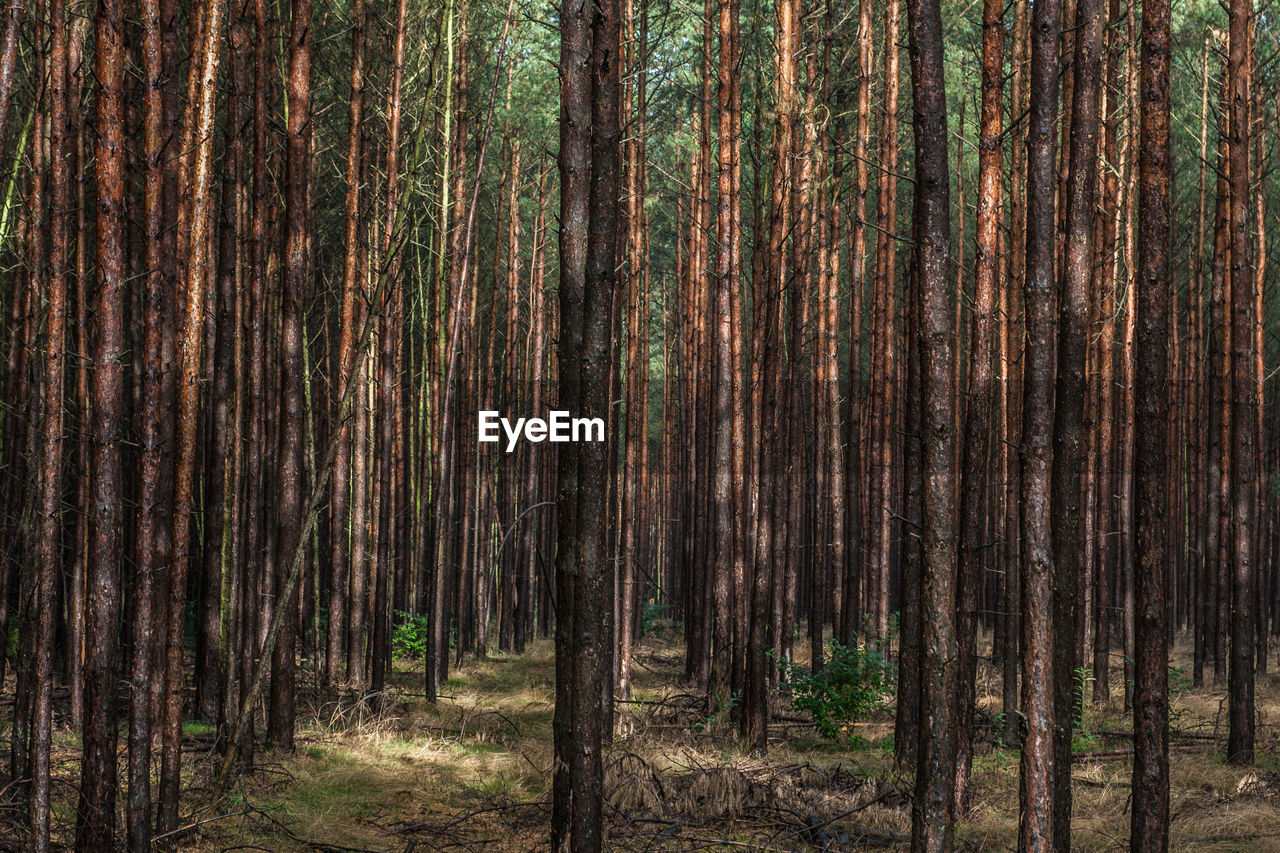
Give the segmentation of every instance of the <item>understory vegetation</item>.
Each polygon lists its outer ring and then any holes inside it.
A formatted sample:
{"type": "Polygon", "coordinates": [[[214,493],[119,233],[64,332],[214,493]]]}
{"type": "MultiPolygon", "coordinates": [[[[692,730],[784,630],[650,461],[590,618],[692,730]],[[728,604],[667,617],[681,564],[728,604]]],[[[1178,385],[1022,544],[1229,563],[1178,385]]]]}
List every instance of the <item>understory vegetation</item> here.
{"type": "MultiPolygon", "coordinates": [[[[257,751],[253,769],[216,803],[199,793],[216,767],[209,726],[184,725],[184,785],[192,786],[177,849],[197,851],[323,851],[546,850],[551,791],[554,660],[552,643],[539,639],[523,654],[468,661],[451,675],[434,707],[421,696],[421,657],[399,656],[384,694],[362,698],[317,693],[310,678],[299,681],[299,733],[295,755],[257,751]]],[[[886,655],[868,647],[834,645],[820,683],[800,660],[787,665],[792,699],[775,702],[766,760],[743,750],[730,721],[708,718],[704,697],[682,683],[683,651],[669,625],[655,617],[649,638],[637,648],[633,699],[619,706],[619,730],[605,758],[608,850],[829,850],[906,849],[910,843],[911,774],[896,770],[893,757],[893,699],[886,655]],[[841,673],[861,673],[847,694],[833,688],[841,673]]],[[[1267,675],[1258,681],[1259,758],[1255,768],[1229,767],[1225,760],[1225,708],[1215,687],[1193,689],[1178,667],[1190,649],[1177,648],[1171,673],[1173,732],[1171,743],[1171,848],[1177,850],[1271,850],[1280,838],[1280,675],[1267,675]]],[[[1132,721],[1118,704],[1085,704],[1075,738],[1073,849],[1114,850],[1127,836],[1132,721]]],[[[1018,816],[1018,751],[1003,738],[998,673],[985,664],[979,668],[977,732],[970,807],[957,828],[958,849],[1007,850],[1015,847],[1018,816]]],[[[59,712],[53,752],[55,841],[70,838],[74,821],[73,787],[80,745],[59,712]]],[[[0,813],[0,849],[20,849],[11,843],[11,807],[0,813]]],[[[11,694],[0,707],[11,714],[11,694]]]]}

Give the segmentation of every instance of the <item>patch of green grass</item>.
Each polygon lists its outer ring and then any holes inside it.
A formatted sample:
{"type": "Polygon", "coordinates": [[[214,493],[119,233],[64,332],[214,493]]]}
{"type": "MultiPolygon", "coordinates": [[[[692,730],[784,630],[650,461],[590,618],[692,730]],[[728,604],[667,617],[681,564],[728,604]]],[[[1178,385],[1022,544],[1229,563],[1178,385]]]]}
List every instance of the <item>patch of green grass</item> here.
{"type": "Polygon", "coordinates": [[[467,785],[470,790],[478,796],[489,799],[511,799],[515,780],[502,773],[486,779],[481,779],[467,785]]]}
{"type": "Polygon", "coordinates": [[[284,796],[265,802],[263,806],[264,810],[279,809],[281,819],[288,818],[306,825],[319,821],[336,824],[359,819],[383,811],[387,795],[385,774],[357,760],[352,756],[331,756],[298,773],[297,779],[284,796]]]}

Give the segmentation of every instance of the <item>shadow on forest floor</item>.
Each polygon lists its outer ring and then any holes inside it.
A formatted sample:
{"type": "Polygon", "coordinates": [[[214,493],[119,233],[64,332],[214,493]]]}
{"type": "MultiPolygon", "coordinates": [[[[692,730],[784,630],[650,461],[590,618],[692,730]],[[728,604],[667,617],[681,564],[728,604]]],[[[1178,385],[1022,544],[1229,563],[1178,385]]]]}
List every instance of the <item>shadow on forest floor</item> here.
{"type": "MultiPolygon", "coordinates": [[[[193,724],[188,731],[183,850],[204,851],[516,851],[548,849],[554,663],[550,641],[539,640],[523,656],[469,660],[452,674],[434,707],[421,694],[421,664],[400,660],[381,701],[307,694],[295,755],[258,751],[254,768],[218,803],[199,795],[213,767],[208,732],[193,724]]],[[[707,716],[701,698],[683,685],[683,649],[670,636],[647,639],[637,651],[632,702],[618,705],[618,734],[606,757],[607,850],[900,850],[909,846],[911,778],[893,765],[891,713],[855,725],[851,742],[840,746],[820,737],[804,715],[776,702],[766,759],[744,753],[729,722],[707,716]]],[[[1248,771],[1226,766],[1224,688],[1191,689],[1181,669],[1174,668],[1171,849],[1179,850],[1280,850],[1280,675],[1258,677],[1258,763],[1248,771]]],[[[1132,722],[1120,709],[1123,681],[1118,672],[1112,682],[1113,704],[1088,707],[1076,739],[1073,847],[1090,851],[1127,848],[1130,762],[1125,736],[1132,722]]],[[[1000,687],[995,671],[985,666],[978,679],[981,704],[970,808],[956,835],[960,850],[1009,850],[1016,845],[1018,810],[1018,753],[995,740],[1000,687]]],[[[55,741],[56,833],[70,839],[80,745],[64,726],[55,741]]]]}

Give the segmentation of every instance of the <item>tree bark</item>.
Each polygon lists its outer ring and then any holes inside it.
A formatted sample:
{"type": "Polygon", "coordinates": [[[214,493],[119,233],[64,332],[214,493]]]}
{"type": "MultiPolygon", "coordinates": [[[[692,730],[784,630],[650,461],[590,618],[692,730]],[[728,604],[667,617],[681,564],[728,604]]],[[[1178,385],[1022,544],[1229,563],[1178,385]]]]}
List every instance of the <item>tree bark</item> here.
{"type": "Polygon", "coordinates": [[[956,744],[957,641],[956,634],[957,511],[956,404],[954,337],[956,332],[951,298],[948,292],[950,232],[944,49],[940,4],[936,0],[908,3],[915,141],[915,270],[918,277],[923,418],[920,423],[923,463],[921,614],[931,614],[921,620],[921,728],[913,812],[913,851],[948,851],[953,845],[956,744]]]}
{"type": "Polygon", "coordinates": [[[288,610],[273,652],[267,742],[286,752],[292,751],[294,742],[297,598],[281,597],[286,585],[289,558],[299,546],[305,482],[302,466],[304,418],[303,318],[310,266],[311,31],[311,0],[293,0],[289,41],[289,58],[286,82],[288,110],[284,183],[285,227],[282,265],[281,326],[282,389],[280,446],[278,476],[275,604],[288,610]]]}
{"type": "Polygon", "coordinates": [[[984,554],[985,518],[982,509],[990,491],[989,480],[992,420],[994,326],[996,321],[1000,228],[1003,209],[1001,176],[1002,152],[1003,0],[984,0],[983,9],[981,117],[977,203],[975,291],[971,335],[968,401],[963,450],[960,516],[962,520],[957,592],[957,674],[956,703],[957,749],[953,811],[957,817],[964,814],[973,754],[973,726],[977,656],[976,639],[980,565],[984,554]]]}
{"type": "MultiPolygon", "coordinates": [[[[223,0],[209,0],[201,45],[191,65],[188,92],[195,93],[184,127],[183,137],[194,145],[189,165],[182,170],[186,191],[179,230],[185,225],[190,235],[183,286],[186,304],[182,335],[177,438],[179,454],[175,479],[173,550],[173,566],[168,578],[167,631],[165,650],[165,684],[160,805],[156,828],[161,834],[176,829],[180,783],[184,683],[183,672],[184,632],[180,627],[185,623],[186,577],[191,560],[197,423],[206,289],[204,285],[209,269],[213,136],[223,0]]],[[[94,707],[88,694],[85,707],[94,707]]]]}
{"type": "MultiPolygon", "coordinates": [[[[561,10],[560,97],[560,304],[562,325],[559,337],[561,408],[595,417],[604,416],[609,405],[610,322],[617,287],[620,181],[619,71],[620,9],[617,0],[605,0],[594,8],[567,2],[561,10]]],[[[557,552],[557,681],[554,725],[557,766],[553,787],[552,845],[554,850],[598,851],[603,843],[602,693],[610,679],[607,628],[613,582],[607,557],[607,460],[610,435],[605,442],[582,443],[560,450],[557,513],[560,525],[557,552]]]]}
{"type": "Polygon", "coordinates": [[[97,134],[95,165],[98,198],[96,256],[98,272],[96,315],[98,326],[93,383],[93,505],[90,511],[90,555],[86,585],[85,715],[80,793],[77,811],[76,841],[77,849],[108,849],[114,844],[115,804],[118,781],[116,766],[116,694],[120,667],[118,646],[120,533],[122,470],[119,437],[123,431],[126,276],[125,254],[126,204],[124,176],[126,154],[124,137],[125,9],[122,0],[106,0],[99,4],[96,24],[97,134]]]}
{"type": "Polygon", "coordinates": [[[1242,0],[1233,0],[1228,7],[1229,26],[1226,74],[1230,125],[1227,148],[1228,156],[1230,262],[1231,368],[1231,514],[1232,520],[1231,621],[1228,761],[1239,766],[1253,764],[1255,732],[1254,707],[1255,600],[1255,555],[1257,438],[1256,433],[1256,380],[1254,376],[1254,279],[1250,256],[1248,222],[1250,65],[1248,27],[1253,8],[1242,0]]]}
{"type": "Polygon", "coordinates": [[[1035,3],[1031,28],[1030,101],[1027,153],[1026,273],[1024,287],[1026,334],[1021,462],[1022,499],[1023,611],[1022,705],[1026,728],[1021,755],[1021,789],[1020,847],[1029,853],[1046,853],[1055,849],[1055,711],[1052,693],[1055,682],[1053,586],[1054,576],[1051,503],[1051,476],[1053,464],[1054,374],[1056,365],[1055,196],[1055,130],[1058,108],[1058,62],[1061,0],[1035,3]]]}
{"type": "Polygon", "coordinates": [[[1066,184],[1065,239],[1062,289],[1059,302],[1055,401],[1053,431],[1052,505],[1054,669],[1054,840],[1058,853],[1069,853],[1072,794],[1071,783],[1071,748],[1077,703],[1076,672],[1076,628],[1077,584],[1085,566],[1082,502],[1086,465],[1084,412],[1086,403],[1086,356],[1090,286],[1094,259],[1093,244],[1100,82],[1099,65],[1103,25],[1101,0],[1077,0],[1075,25],[1069,161],[1066,184]]]}
{"type": "Polygon", "coordinates": [[[1168,849],[1169,801],[1168,739],[1169,735],[1166,573],[1168,447],[1167,436],[1172,413],[1167,338],[1171,301],[1169,248],[1171,228],[1170,153],[1170,5],[1169,0],[1149,0],[1144,4],[1141,33],[1139,163],[1136,306],[1135,509],[1136,516],[1134,741],[1133,794],[1130,850],[1160,853],[1168,849]]]}

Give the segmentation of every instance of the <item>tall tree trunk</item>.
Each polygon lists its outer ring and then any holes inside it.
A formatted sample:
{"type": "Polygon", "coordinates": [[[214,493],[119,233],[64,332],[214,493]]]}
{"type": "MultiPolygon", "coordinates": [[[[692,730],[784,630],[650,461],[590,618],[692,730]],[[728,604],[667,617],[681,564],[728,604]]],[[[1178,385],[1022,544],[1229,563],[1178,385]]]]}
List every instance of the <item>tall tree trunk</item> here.
{"type": "Polygon", "coordinates": [[[971,335],[967,416],[965,420],[960,515],[962,520],[957,592],[957,674],[956,705],[957,748],[953,810],[958,817],[964,814],[973,754],[973,726],[977,661],[976,635],[979,603],[979,571],[985,551],[985,520],[982,508],[988,498],[992,420],[994,326],[996,322],[1000,227],[1003,208],[1001,176],[1003,153],[1002,131],[1003,7],[1001,0],[983,0],[982,94],[977,203],[975,291],[971,335]]]}
{"type": "Polygon", "coordinates": [[[1083,570],[1085,541],[1082,535],[1082,485],[1086,468],[1084,418],[1086,394],[1086,350],[1090,287],[1094,258],[1093,245],[1100,79],[1099,66],[1103,25],[1101,0],[1077,0],[1075,25],[1069,161],[1066,185],[1065,237],[1062,291],[1059,302],[1055,402],[1053,430],[1052,505],[1054,672],[1054,838],[1057,851],[1069,852],[1072,793],[1071,784],[1071,753],[1076,701],[1076,617],[1077,581],[1083,570]]]}
{"type": "MultiPolygon", "coordinates": [[[[67,12],[64,0],[51,0],[49,7],[50,48],[47,56],[49,80],[50,175],[49,244],[47,278],[47,312],[44,351],[44,390],[39,482],[37,544],[34,556],[36,623],[36,653],[32,712],[30,814],[33,849],[41,853],[50,849],[50,751],[52,743],[52,705],[56,586],[62,561],[62,515],[63,397],[65,373],[65,343],[69,265],[69,219],[71,211],[71,177],[68,156],[75,129],[68,126],[67,12]]],[[[36,222],[31,239],[42,240],[43,223],[36,222]]],[[[114,546],[109,555],[114,560],[120,551],[114,546]]]]}
{"type": "MultiPolygon", "coordinates": [[[[181,733],[184,691],[183,662],[187,570],[192,558],[196,442],[206,281],[209,269],[213,137],[223,1],[210,0],[205,13],[204,36],[190,68],[188,93],[193,95],[182,136],[194,146],[189,164],[182,171],[186,192],[180,210],[180,232],[185,224],[190,236],[183,286],[185,296],[177,436],[179,454],[175,479],[173,561],[168,581],[164,711],[160,800],[157,829],[161,834],[176,829],[181,775],[181,733]]],[[[85,707],[94,707],[87,694],[85,707]]]]}
{"type": "MultiPolygon", "coordinates": [[[[620,181],[619,73],[620,11],[618,0],[605,0],[594,9],[566,2],[561,14],[560,169],[561,188],[559,301],[563,319],[559,339],[562,409],[603,417],[609,405],[610,320],[617,287],[620,181]]],[[[556,766],[551,844],[555,850],[597,851],[603,844],[602,691],[610,679],[607,628],[612,580],[608,561],[606,519],[609,438],[602,442],[578,444],[560,453],[558,485],[559,544],[557,548],[557,680],[554,725],[556,766]]]]}
{"type": "MultiPolygon", "coordinates": [[[[337,366],[337,401],[343,400],[352,381],[353,346],[356,324],[356,299],[359,286],[359,253],[362,171],[365,13],[363,0],[352,0],[351,60],[346,181],[347,185],[344,205],[343,270],[337,366]]],[[[346,639],[348,584],[352,574],[350,539],[354,534],[350,527],[352,428],[349,422],[334,424],[339,436],[335,459],[330,510],[330,589],[325,681],[331,688],[343,681],[341,668],[346,639]]]]}
{"type": "Polygon", "coordinates": [[[1135,513],[1138,528],[1135,543],[1135,649],[1133,797],[1130,850],[1160,853],[1168,849],[1169,805],[1169,735],[1166,573],[1168,446],[1166,441],[1172,411],[1166,349],[1171,300],[1169,251],[1171,230],[1170,147],[1170,2],[1166,0],[1147,0],[1143,8],[1141,35],[1139,161],[1139,216],[1136,289],[1135,513]]]}
{"type": "Polygon", "coordinates": [[[735,361],[733,304],[732,293],[738,286],[733,261],[740,235],[736,226],[739,200],[733,190],[733,152],[740,128],[733,100],[734,81],[737,75],[736,34],[738,15],[738,0],[721,0],[719,20],[719,140],[714,301],[715,331],[715,452],[715,528],[713,622],[711,670],[708,698],[712,711],[729,707],[732,651],[734,577],[744,557],[738,535],[740,512],[734,501],[734,458],[742,449],[734,447],[734,377],[742,367],[735,361]]]}
{"type": "Polygon", "coordinates": [[[387,97],[387,147],[385,167],[385,214],[383,226],[383,261],[380,274],[386,278],[381,335],[382,354],[381,371],[382,428],[380,458],[382,474],[379,483],[378,551],[377,555],[370,681],[371,689],[376,693],[382,691],[390,659],[390,643],[388,603],[389,578],[396,560],[403,559],[395,536],[396,502],[396,483],[399,471],[395,463],[397,442],[396,411],[397,367],[401,345],[398,325],[402,286],[399,269],[399,247],[397,241],[399,201],[398,197],[400,132],[405,30],[407,13],[406,0],[399,0],[393,40],[392,75],[387,97]]]}
{"type": "Polygon", "coordinates": [[[294,742],[297,598],[283,596],[291,557],[300,544],[305,478],[302,467],[304,416],[304,347],[303,322],[310,270],[310,204],[311,82],[311,0],[292,0],[287,81],[288,117],[284,179],[285,221],[283,260],[281,267],[281,354],[283,375],[277,509],[278,517],[275,593],[276,606],[288,610],[273,652],[267,741],[283,751],[292,751],[294,742]]]}
{"type": "Polygon", "coordinates": [[[77,811],[76,844],[78,849],[109,849],[114,843],[115,803],[118,781],[116,758],[116,697],[120,667],[118,641],[121,496],[123,483],[119,437],[123,430],[126,277],[125,254],[126,203],[124,177],[126,155],[124,137],[125,8],[122,0],[106,0],[99,4],[96,26],[97,136],[95,164],[98,199],[96,257],[98,272],[96,316],[98,327],[93,384],[93,506],[90,511],[90,555],[86,585],[85,715],[80,793],[77,811]]]}
{"type": "Polygon", "coordinates": [[[1053,606],[1053,551],[1050,483],[1053,463],[1054,377],[1056,364],[1055,197],[1055,128],[1058,111],[1058,65],[1061,0],[1035,3],[1031,28],[1030,103],[1027,151],[1026,273],[1024,287],[1026,333],[1021,472],[1022,485],[1023,613],[1022,703],[1026,726],[1021,758],[1021,797],[1020,848],[1031,853],[1055,851],[1055,710],[1052,692],[1055,682],[1054,640],[1057,628],[1053,606]]]}
{"type": "Polygon", "coordinates": [[[946,851],[952,849],[956,746],[957,640],[956,636],[957,508],[957,470],[955,424],[956,392],[954,372],[956,327],[948,289],[950,233],[944,50],[940,5],[936,0],[908,3],[914,111],[916,270],[921,313],[920,342],[923,417],[920,423],[923,464],[923,554],[921,600],[922,625],[920,679],[921,691],[921,728],[913,812],[913,851],[946,851]]]}
{"type": "Polygon", "coordinates": [[[166,360],[172,304],[172,280],[167,280],[164,258],[164,189],[174,176],[165,165],[163,82],[166,73],[161,37],[162,12],[158,0],[147,0],[142,4],[145,192],[143,218],[145,266],[148,271],[143,286],[143,303],[145,307],[141,469],[136,552],[138,561],[134,579],[128,775],[128,844],[133,853],[146,853],[151,850],[152,814],[151,781],[154,661],[159,643],[154,624],[157,607],[157,575],[168,559],[172,520],[168,512],[166,481],[171,474],[168,468],[173,423],[165,409],[164,379],[173,366],[166,360]]]}
{"type": "Polygon", "coordinates": [[[1255,281],[1251,265],[1248,226],[1250,62],[1249,21],[1253,7],[1244,0],[1233,0],[1228,6],[1228,29],[1227,72],[1230,131],[1228,138],[1229,232],[1231,243],[1231,382],[1233,387],[1231,410],[1231,467],[1232,561],[1231,656],[1229,674],[1229,719],[1228,760],[1235,765],[1253,764],[1255,732],[1254,703],[1255,604],[1254,600],[1257,490],[1256,381],[1254,374],[1254,341],[1255,281]]]}

